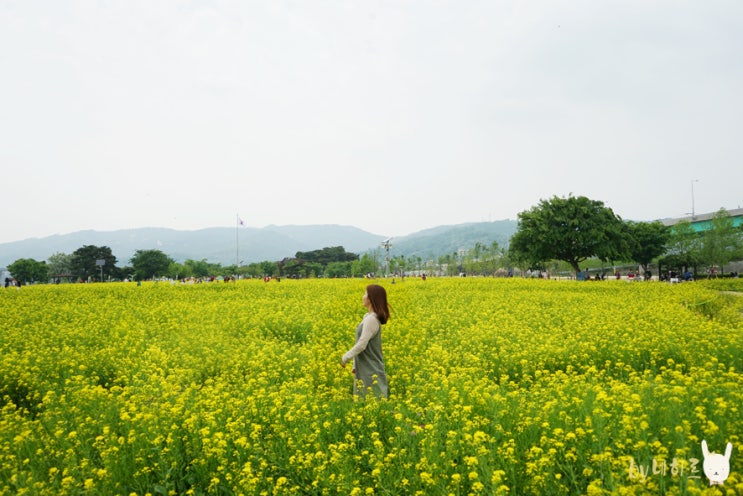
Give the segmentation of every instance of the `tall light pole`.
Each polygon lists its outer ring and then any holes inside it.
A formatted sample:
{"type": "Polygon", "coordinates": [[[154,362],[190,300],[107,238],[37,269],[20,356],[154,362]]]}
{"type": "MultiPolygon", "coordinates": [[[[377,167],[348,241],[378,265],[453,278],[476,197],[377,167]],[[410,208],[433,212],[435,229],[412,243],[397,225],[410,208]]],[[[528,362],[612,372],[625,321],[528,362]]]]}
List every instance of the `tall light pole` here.
{"type": "Polygon", "coordinates": [[[389,252],[391,244],[390,242],[392,238],[391,237],[381,242],[381,246],[385,248],[386,252],[386,256],[385,277],[389,276],[388,275],[389,269],[389,264],[390,260],[389,256],[389,252]]]}
{"type": "Polygon", "coordinates": [[[236,270],[238,270],[240,265],[239,260],[239,227],[242,221],[241,220],[238,213],[237,215],[236,213],[236,266],[236,270]]]}
{"type": "Polygon", "coordinates": [[[695,212],[694,191],[694,183],[700,181],[695,179],[696,180],[691,180],[691,190],[692,206],[692,210],[691,214],[692,216],[692,220],[696,220],[695,212]]]}

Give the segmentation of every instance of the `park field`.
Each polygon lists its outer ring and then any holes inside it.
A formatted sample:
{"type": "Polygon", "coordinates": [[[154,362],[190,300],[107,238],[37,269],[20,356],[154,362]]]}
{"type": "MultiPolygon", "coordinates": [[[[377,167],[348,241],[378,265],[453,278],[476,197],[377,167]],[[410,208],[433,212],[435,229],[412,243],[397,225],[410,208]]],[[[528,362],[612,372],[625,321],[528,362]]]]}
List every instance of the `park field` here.
{"type": "Polygon", "coordinates": [[[743,494],[743,298],[729,292],[742,289],[733,282],[721,289],[708,282],[674,284],[615,281],[592,282],[467,278],[398,280],[295,280],[192,284],[136,283],[33,286],[0,290],[0,495],[287,495],[540,495],[743,494]],[[390,389],[389,400],[354,401],[350,368],[340,368],[340,356],[353,345],[355,327],[365,312],[360,299],[368,282],[382,283],[388,290],[393,316],[382,332],[390,389]],[[702,439],[719,454],[732,442],[731,473],[722,486],[711,486],[702,469],[702,439]]]}

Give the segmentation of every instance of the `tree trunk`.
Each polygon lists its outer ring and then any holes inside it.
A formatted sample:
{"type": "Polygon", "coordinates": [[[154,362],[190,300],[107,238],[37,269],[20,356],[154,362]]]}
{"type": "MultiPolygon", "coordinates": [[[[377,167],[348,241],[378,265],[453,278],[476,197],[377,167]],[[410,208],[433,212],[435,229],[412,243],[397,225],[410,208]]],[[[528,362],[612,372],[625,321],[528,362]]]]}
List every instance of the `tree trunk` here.
{"type": "Polygon", "coordinates": [[[570,261],[570,263],[572,267],[574,270],[576,276],[576,280],[578,277],[580,272],[580,268],[578,262],[576,261],[570,261]]]}

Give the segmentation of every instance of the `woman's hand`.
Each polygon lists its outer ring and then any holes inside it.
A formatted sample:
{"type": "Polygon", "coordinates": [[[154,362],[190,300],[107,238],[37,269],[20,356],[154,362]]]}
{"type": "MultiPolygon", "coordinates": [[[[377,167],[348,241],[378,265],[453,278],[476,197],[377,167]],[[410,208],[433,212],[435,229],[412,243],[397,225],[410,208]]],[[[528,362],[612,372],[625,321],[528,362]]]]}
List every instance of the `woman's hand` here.
{"type": "MultiPolygon", "coordinates": [[[[341,367],[346,368],[346,363],[341,359],[340,363],[341,367]]],[[[355,374],[356,371],[354,367],[352,370],[351,368],[351,373],[355,374]]]]}

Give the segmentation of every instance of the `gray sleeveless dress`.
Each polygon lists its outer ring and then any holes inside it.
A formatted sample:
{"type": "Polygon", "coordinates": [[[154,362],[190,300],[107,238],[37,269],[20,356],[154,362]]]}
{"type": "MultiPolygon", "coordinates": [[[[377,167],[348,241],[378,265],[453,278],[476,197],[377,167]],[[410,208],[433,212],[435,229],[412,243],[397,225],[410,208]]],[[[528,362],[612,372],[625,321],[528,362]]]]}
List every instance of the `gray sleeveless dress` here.
{"type": "MultiPolygon", "coordinates": [[[[367,388],[371,388],[374,395],[378,397],[388,397],[388,386],[382,349],[381,324],[380,328],[377,332],[369,341],[365,350],[354,357],[355,376],[354,389],[354,394],[364,398],[367,392],[367,388]]],[[[356,343],[360,339],[363,327],[363,321],[357,326],[355,335],[356,343]]]]}

